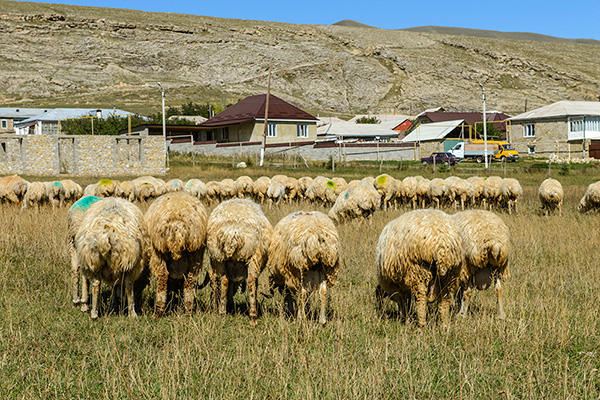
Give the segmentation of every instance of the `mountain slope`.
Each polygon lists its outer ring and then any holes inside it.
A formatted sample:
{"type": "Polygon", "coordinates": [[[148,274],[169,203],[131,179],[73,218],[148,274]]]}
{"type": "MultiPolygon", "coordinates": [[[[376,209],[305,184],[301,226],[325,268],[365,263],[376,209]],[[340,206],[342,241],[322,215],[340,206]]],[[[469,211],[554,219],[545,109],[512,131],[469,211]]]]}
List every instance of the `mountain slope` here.
{"type": "Polygon", "coordinates": [[[155,82],[164,83],[168,104],[210,101],[226,104],[237,98],[266,92],[269,60],[273,60],[272,92],[314,114],[383,113],[414,114],[432,106],[442,106],[449,110],[479,110],[481,105],[480,81],[486,85],[489,107],[511,113],[522,111],[526,99],[530,108],[561,100],[596,100],[600,89],[600,47],[580,44],[523,41],[339,26],[298,25],[273,22],[234,20],[188,15],[22,2],[0,1],[0,79],[3,105],[43,106],[105,106],[144,112],[154,112],[160,110],[160,91],[155,82]]]}

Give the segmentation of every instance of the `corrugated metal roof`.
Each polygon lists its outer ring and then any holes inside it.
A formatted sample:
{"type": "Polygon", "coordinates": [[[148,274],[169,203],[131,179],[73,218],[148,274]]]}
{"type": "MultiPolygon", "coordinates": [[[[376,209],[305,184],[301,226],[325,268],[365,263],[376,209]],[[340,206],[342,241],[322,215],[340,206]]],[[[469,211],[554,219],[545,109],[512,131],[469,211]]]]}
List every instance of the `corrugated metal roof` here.
{"type": "Polygon", "coordinates": [[[13,119],[22,118],[28,118],[44,113],[50,109],[36,108],[7,107],[9,108],[0,108],[0,118],[9,118],[13,119]]]}
{"type": "Polygon", "coordinates": [[[509,119],[512,121],[541,119],[550,118],[556,118],[576,116],[600,116],[600,102],[578,101],[560,101],[555,103],[539,108],[520,114],[509,119]]]}
{"type": "MultiPolygon", "coordinates": [[[[422,115],[426,117],[434,123],[448,121],[454,121],[459,119],[463,119],[467,124],[471,125],[477,122],[482,122],[483,118],[483,112],[443,112],[427,112],[422,115]]],[[[510,116],[506,114],[495,111],[488,111],[486,114],[486,120],[490,122],[508,119],[510,116]]]]}
{"type": "Polygon", "coordinates": [[[317,128],[317,134],[326,134],[331,136],[352,137],[397,137],[398,133],[389,128],[382,126],[382,124],[366,124],[344,123],[334,123],[317,128]]]}
{"type": "MultiPolygon", "coordinates": [[[[266,98],[266,94],[260,95],[250,96],[233,105],[222,112],[205,121],[201,126],[208,126],[213,127],[231,125],[265,118],[266,98]]],[[[317,118],[308,113],[273,95],[269,96],[269,105],[268,120],[284,120],[317,121],[317,118]]]]}
{"type": "Polygon", "coordinates": [[[56,121],[71,118],[75,118],[87,116],[95,116],[98,110],[100,110],[103,118],[113,115],[122,115],[127,114],[134,115],[133,113],[118,109],[92,109],[86,108],[87,109],[79,108],[59,108],[57,109],[52,109],[19,122],[14,125],[16,126],[20,126],[30,122],[43,121],[56,121]]]}
{"type": "Polygon", "coordinates": [[[403,139],[401,141],[405,143],[410,142],[419,142],[437,140],[443,139],[445,137],[461,124],[465,122],[462,118],[461,120],[438,122],[439,123],[422,124],[420,125],[403,139]]]}

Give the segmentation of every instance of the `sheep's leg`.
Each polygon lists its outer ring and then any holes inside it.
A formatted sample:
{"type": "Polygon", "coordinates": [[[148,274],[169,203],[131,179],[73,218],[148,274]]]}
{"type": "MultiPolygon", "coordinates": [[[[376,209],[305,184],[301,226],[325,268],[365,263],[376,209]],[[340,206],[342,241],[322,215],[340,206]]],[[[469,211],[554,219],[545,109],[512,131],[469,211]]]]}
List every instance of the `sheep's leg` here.
{"type": "Polygon", "coordinates": [[[462,293],[461,306],[459,313],[460,316],[465,317],[467,316],[469,305],[470,307],[470,301],[473,290],[472,286],[468,286],[462,293]]]}
{"type": "Polygon", "coordinates": [[[257,325],[257,314],[258,316],[257,307],[257,285],[256,278],[254,273],[255,269],[251,263],[248,269],[248,275],[247,282],[249,297],[249,303],[250,308],[249,313],[250,321],[250,325],[255,326],[257,325]]]}
{"type": "Polygon", "coordinates": [[[98,317],[98,306],[99,296],[100,280],[96,277],[92,277],[91,279],[92,293],[92,303],[91,310],[90,314],[92,319],[97,319],[98,317]]]}
{"type": "Polygon", "coordinates": [[[195,283],[197,279],[197,274],[193,272],[189,272],[189,273],[185,275],[184,280],[183,293],[185,312],[186,315],[190,315],[193,311],[195,300],[195,283]]]}
{"type": "Polygon", "coordinates": [[[87,312],[89,311],[89,307],[88,303],[89,301],[89,287],[88,289],[89,280],[84,274],[82,277],[81,308],[82,313],[83,312],[87,312]]]}
{"type": "Polygon", "coordinates": [[[78,292],[80,271],[79,270],[79,266],[75,249],[71,240],[69,240],[68,246],[71,257],[72,285],[72,296],[73,294],[72,301],[75,307],[80,301],[79,293],[78,292]]]}
{"type": "Polygon", "coordinates": [[[135,299],[133,287],[133,282],[130,276],[126,276],[125,279],[124,285],[128,303],[128,313],[129,317],[136,317],[137,315],[136,311],[135,310],[135,299]]]}
{"type": "Polygon", "coordinates": [[[417,286],[415,295],[417,315],[417,323],[419,327],[423,327],[426,325],[427,303],[427,286],[425,282],[419,282],[417,286]]]}
{"type": "Polygon", "coordinates": [[[436,206],[437,209],[441,208],[440,207],[440,200],[439,198],[435,198],[436,206]]]}
{"type": "Polygon", "coordinates": [[[461,208],[463,212],[465,209],[465,198],[461,196],[461,208]]]}
{"type": "Polygon", "coordinates": [[[159,271],[156,275],[157,281],[157,289],[155,301],[154,317],[157,318],[161,317],[163,315],[166,305],[169,274],[166,267],[166,261],[158,259],[157,255],[152,255],[151,262],[159,265],[158,266],[150,269],[154,271],[159,271]]]}
{"type": "Polygon", "coordinates": [[[307,292],[306,288],[304,287],[304,283],[303,281],[302,286],[302,287],[299,292],[298,296],[297,305],[298,308],[297,313],[297,317],[299,321],[303,322],[306,318],[305,311],[305,307],[307,292]]]}
{"type": "Polygon", "coordinates": [[[327,283],[325,279],[323,279],[319,286],[320,304],[320,311],[319,322],[321,325],[325,325],[327,321],[326,313],[327,295],[327,283]]]}
{"type": "Polygon", "coordinates": [[[504,318],[505,320],[505,314],[503,304],[503,291],[501,279],[502,278],[498,277],[496,279],[495,289],[497,298],[498,308],[498,318],[503,320],[504,318]]]}
{"type": "Polygon", "coordinates": [[[448,325],[450,320],[449,315],[449,310],[451,301],[451,297],[448,293],[444,293],[440,301],[438,308],[438,310],[442,324],[442,325],[446,326],[448,325]]]}
{"type": "Polygon", "coordinates": [[[227,313],[227,301],[229,285],[229,280],[226,274],[224,272],[221,276],[220,294],[219,305],[219,314],[224,315],[227,313]]]}

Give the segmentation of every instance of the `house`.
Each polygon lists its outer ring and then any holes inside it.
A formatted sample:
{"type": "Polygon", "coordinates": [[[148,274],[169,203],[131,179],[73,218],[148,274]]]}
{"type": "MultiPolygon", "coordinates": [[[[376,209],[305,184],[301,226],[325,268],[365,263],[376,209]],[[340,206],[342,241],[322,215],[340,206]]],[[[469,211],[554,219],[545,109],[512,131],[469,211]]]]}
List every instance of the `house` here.
{"type": "Polygon", "coordinates": [[[105,109],[69,108],[46,109],[45,111],[15,123],[14,125],[16,133],[23,135],[29,134],[44,135],[60,134],[60,121],[77,118],[92,117],[97,117],[99,118],[111,116],[118,116],[135,115],[132,113],[114,108],[110,109],[105,109]]]}
{"type": "MultiPolygon", "coordinates": [[[[247,97],[204,122],[200,125],[205,131],[199,141],[208,141],[215,140],[220,143],[238,142],[253,143],[262,141],[265,124],[265,113],[267,96],[265,94],[247,97]]],[[[268,123],[266,140],[268,144],[297,143],[315,141],[317,137],[317,118],[295,106],[271,94],[269,100],[269,108],[267,117],[268,123]]]]}
{"type": "Polygon", "coordinates": [[[14,125],[19,122],[32,117],[43,113],[48,111],[47,109],[33,108],[9,107],[7,108],[0,108],[0,134],[11,133],[15,133],[15,129],[14,125]]]}
{"type": "Polygon", "coordinates": [[[579,156],[583,155],[584,145],[587,156],[588,145],[590,149],[600,146],[600,102],[572,101],[560,101],[555,103],[520,114],[509,119],[509,129],[511,141],[516,150],[523,154],[534,154],[548,156],[553,153],[559,155],[574,155],[579,156]]]}
{"type": "Polygon", "coordinates": [[[463,119],[458,120],[424,124],[419,125],[401,140],[402,143],[412,143],[420,149],[421,156],[427,156],[436,151],[446,151],[458,141],[465,139],[465,126],[468,127],[463,119]]]}
{"type": "MultiPolygon", "coordinates": [[[[436,111],[428,110],[418,115],[417,116],[413,124],[413,128],[422,124],[434,123],[438,123],[450,121],[463,120],[466,125],[470,126],[468,137],[475,139],[477,126],[482,124],[483,120],[483,116],[482,112],[448,112],[440,109],[436,111]]],[[[486,121],[493,123],[494,127],[502,132],[502,137],[505,137],[506,133],[506,123],[501,121],[507,120],[511,116],[497,111],[488,111],[486,114],[486,121]]]]}

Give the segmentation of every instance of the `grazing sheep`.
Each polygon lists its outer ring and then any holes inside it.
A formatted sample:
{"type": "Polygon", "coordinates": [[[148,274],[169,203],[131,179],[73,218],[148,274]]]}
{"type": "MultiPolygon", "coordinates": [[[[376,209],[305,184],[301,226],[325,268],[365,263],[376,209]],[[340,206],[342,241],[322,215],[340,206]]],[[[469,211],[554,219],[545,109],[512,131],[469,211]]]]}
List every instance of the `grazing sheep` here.
{"type": "MultiPolygon", "coordinates": [[[[79,304],[81,300],[78,290],[80,274],[80,267],[78,261],[75,245],[75,237],[80,227],[85,214],[91,205],[102,199],[101,197],[93,196],[85,196],[73,204],[68,211],[67,216],[67,226],[68,236],[67,245],[71,260],[72,284],[72,299],[73,305],[79,304]]],[[[82,279],[82,293],[87,290],[88,285],[86,279],[82,279]]]]}
{"type": "Polygon", "coordinates": [[[217,181],[210,181],[206,183],[206,188],[207,190],[206,199],[210,205],[214,202],[218,202],[220,198],[220,191],[221,183],[217,181]]]}
{"type": "Polygon", "coordinates": [[[285,189],[283,185],[278,181],[271,181],[271,182],[267,191],[268,204],[270,206],[274,203],[278,204],[285,199],[285,189]]]}
{"type": "Polygon", "coordinates": [[[198,198],[203,201],[207,195],[207,186],[200,179],[192,178],[186,182],[185,187],[184,185],[184,190],[193,196],[198,198]]]}
{"type": "Polygon", "coordinates": [[[65,190],[65,202],[74,202],[81,198],[83,194],[83,190],[81,186],[72,180],[67,179],[65,180],[61,180],[60,182],[63,186],[65,190]]]}
{"type": "Polygon", "coordinates": [[[374,187],[379,193],[381,197],[382,205],[384,211],[388,209],[388,204],[396,199],[396,195],[398,187],[395,179],[391,176],[387,174],[382,174],[375,178],[375,182],[374,187]]]}
{"type": "Polygon", "coordinates": [[[349,187],[355,185],[359,184],[363,181],[359,180],[351,180],[348,184],[349,187]]]}
{"type": "MultiPolygon", "coordinates": [[[[101,280],[113,286],[123,285],[127,296],[129,317],[136,316],[134,294],[134,283],[142,274],[145,264],[143,257],[143,242],[144,238],[143,215],[139,208],[132,203],[120,198],[106,198],[92,204],[84,215],[79,229],[75,237],[75,245],[78,262],[85,279],[89,279],[92,290],[92,296],[91,317],[95,320],[98,316],[98,303],[100,284],[101,280]]],[[[86,311],[88,299],[88,290],[83,290],[82,295],[82,309],[86,311]]]]}
{"type": "Polygon", "coordinates": [[[271,183],[271,178],[263,176],[256,180],[253,184],[253,188],[254,198],[262,204],[267,196],[267,192],[271,183]]]}
{"type": "Polygon", "coordinates": [[[489,205],[490,211],[493,207],[498,208],[502,199],[502,188],[503,178],[496,176],[492,176],[485,179],[483,187],[483,208],[487,209],[489,205]]]}
{"type": "Polygon", "coordinates": [[[317,176],[309,186],[307,190],[307,195],[308,199],[314,202],[321,202],[326,205],[330,204],[334,204],[337,199],[338,195],[336,195],[337,185],[334,181],[322,176],[317,176]]]}
{"type": "Polygon", "coordinates": [[[586,192],[580,201],[578,208],[580,213],[584,213],[590,210],[595,210],[600,208],[600,182],[596,182],[589,185],[586,192]]]}
{"type": "Polygon", "coordinates": [[[90,184],[85,187],[83,192],[83,196],[96,196],[97,193],[98,183],[93,183],[95,184],[90,184]]]}
{"type": "Polygon", "coordinates": [[[220,201],[223,201],[237,197],[237,194],[235,182],[231,179],[227,178],[221,181],[219,187],[219,195],[220,201]]]}
{"type": "Polygon", "coordinates": [[[136,184],[132,181],[122,181],[115,185],[114,196],[122,198],[132,202],[137,199],[136,184]]]}
{"type": "Polygon", "coordinates": [[[253,182],[251,178],[247,176],[241,176],[236,179],[235,184],[237,195],[237,197],[242,198],[251,197],[253,194],[253,182]]]}
{"type": "Polygon", "coordinates": [[[375,178],[371,176],[367,176],[369,177],[364,177],[361,181],[365,183],[367,183],[374,186],[375,182],[375,178]]]}
{"type": "Polygon", "coordinates": [[[184,185],[182,180],[175,178],[166,182],[166,192],[169,193],[180,191],[184,190],[184,185]]]}
{"type": "Polygon", "coordinates": [[[339,177],[335,177],[331,179],[335,184],[335,189],[334,191],[336,195],[336,200],[338,195],[348,187],[348,184],[344,178],[339,177]]]}
{"type": "Polygon", "coordinates": [[[448,193],[448,197],[453,206],[454,210],[456,210],[458,206],[458,203],[460,200],[461,210],[465,210],[465,204],[469,204],[472,200],[474,196],[474,191],[473,187],[469,182],[465,180],[460,178],[455,179],[450,181],[451,183],[449,187],[448,193]]]}
{"type": "Polygon", "coordinates": [[[28,182],[22,178],[16,175],[6,176],[0,178],[0,202],[4,202],[14,204],[19,204],[25,195],[26,194],[28,182]]]}
{"type": "Polygon", "coordinates": [[[418,199],[417,192],[417,187],[418,183],[416,177],[406,177],[402,180],[401,187],[401,197],[404,204],[408,204],[412,205],[412,208],[415,209],[417,208],[417,203],[418,199]]]}
{"type": "Polygon", "coordinates": [[[58,207],[62,207],[64,203],[65,197],[65,188],[60,182],[56,181],[49,182],[45,182],[46,188],[46,193],[48,200],[51,204],[53,208],[58,207]]]}
{"type": "Polygon", "coordinates": [[[280,183],[284,186],[285,190],[285,200],[290,202],[296,197],[298,190],[298,183],[297,179],[285,176],[286,175],[275,175],[271,180],[271,182],[275,181],[280,183]]]}
{"type": "Polygon", "coordinates": [[[151,176],[144,176],[135,179],[132,181],[135,185],[135,189],[138,200],[142,202],[146,202],[160,196],[166,192],[166,186],[163,181],[158,179],[151,176]]]}
{"type": "Polygon", "coordinates": [[[508,209],[509,214],[512,214],[512,208],[515,212],[519,212],[517,208],[519,200],[523,193],[522,188],[520,184],[517,179],[511,178],[504,178],[501,187],[501,202],[504,207],[508,209]]]}
{"type": "MultiPolygon", "coordinates": [[[[213,291],[213,300],[215,308],[221,314],[226,314],[228,301],[232,305],[237,283],[246,280],[249,296],[249,312],[251,325],[257,325],[257,286],[258,278],[267,261],[267,252],[273,230],[272,226],[257,204],[248,199],[233,199],[219,204],[212,212],[208,220],[207,231],[207,246],[211,263],[211,280],[213,291]]],[[[271,182],[282,186],[280,182],[271,182]]]]}
{"type": "Polygon", "coordinates": [[[428,209],[408,212],[387,224],[380,235],[376,250],[376,263],[378,271],[378,285],[376,293],[379,310],[383,309],[383,296],[390,296],[407,313],[411,296],[416,300],[417,322],[421,328],[426,324],[427,303],[439,299],[439,313],[443,324],[449,323],[449,309],[453,294],[458,287],[460,274],[464,263],[464,248],[463,239],[458,227],[448,215],[439,210],[428,209]]]}
{"type": "Polygon", "coordinates": [[[23,196],[22,207],[23,209],[28,208],[32,208],[39,209],[39,206],[43,204],[48,201],[46,184],[43,182],[30,182],[27,187],[27,190],[24,197],[23,196]]]}
{"type": "Polygon", "coordinates": [[[428,191],[429,200],[436,208],[440,208],[441,203],[444,199],[446,195],[448,189],[445,181],[439,178],[433,178],[429,183],[429,193],[428,191]]]}
{"type": "Polygon", "coordinates": [[[118,182],[108,179],[101,179],[98,183],[97,189],[96,190],[97,194],[96,195],[100,197],[110,197],[114,195],[116,184],[118,184],[118,182]]]}
{"type": "Polygon", "coordinates": [[[546,216],[550,213],[553,213],[557,208],[560,216],[562,214],[562,206],[564,195],[563,189],[561,183],[557,180],[549,178],[542,182],[539,188],[538,193],[541,204],[546,216]]]}
{"type": "Polygon", "coordinates": [[[157,278],[157,289],[154,313],[155,317],[160,317],[164,313],[167,297],[167,288],[170,279],[183,280],[183,294],[185,313],[190,314],[193,310],[195,299],[195,285],[199,271],[202,266],[204,253],[206,246],[207,213],[205,208],[198,198],[192,196],[185,192],[181,191],[166,194],[155,200],[150,206],[144,216],[144,224],[147,234],[145,244],[151,272],[157,278]]]}
{"type": "Polygon", "coordinates": [[[302,177],[298,179],[298,196],[301,198],[306,198],[306,192],[310,184],[312,183],[313,179],[312,177],[302,177]]]}
{"type": "Polygon", "coordinates": [[[418,200],[418,204],[421,208],[425,208],[426,205],[429,200],[429,193],[430,181],[427,179],[419,176],[415,177],[417,182],[416,193],[418,200]]]}
{"type": "Polygon", "coordinates": [[[351,185],[339,195],[334,205],[331,209],[328,214],[331,219],[339,223],[357,218],[365,218],[370,219],[371,215],[380,207],[381,201],[381,197],[379,193],[372,185],[361,183],[355,185],[351,185]]]}
{"type": "Polygon", "coordinates": [[[472,201],[472,206],[475,206],[475,204],[479,204],[482,201],[483,197],[483,189],[485,181],[481,178],[476,176],[472,177],[467,178],[467,182],[471,184],[473,188],[474,194],[472,201]]]}
{"type": "Polygon", "coordinates": [[[510,248],[510,238],[509,229],[503,221],[492,212],[481,210],[470,210],[454,214],[452,218],[460,229],[464,239],[466,262],[461,275],[461,287],[462,297],[460,314],[464,316],[468,310],[471,295],[474,288],[481,290],[487,289],[494,279],[498,306],[498,318],[505,319],[502,297],[502,281],[509,276],[508,263],[510,248]]]}
{"type": "Polygon", "coordinates": [[[304,311],[307,291],[318,289],[321,304],[320,308],[319,323],[326,324],[326,312],[327,288],[335,284],[341,263],[339,235],[332,221],[324,214],[320,212],[311,212],[297,211],[285,217],[275,226],[268,254],[267,268],[271,287],[275,287],[286,293],[285,298],[290,311],[294,307],[292,294],[296,299],[299,319],[304,321],[305,315],[304,311]]]}

